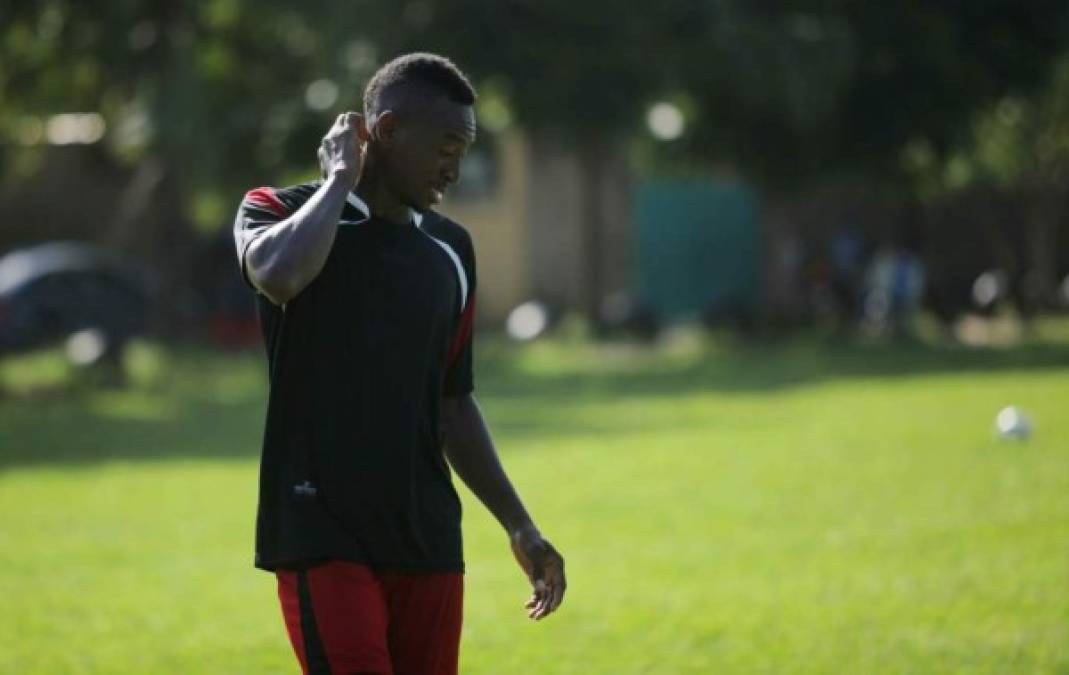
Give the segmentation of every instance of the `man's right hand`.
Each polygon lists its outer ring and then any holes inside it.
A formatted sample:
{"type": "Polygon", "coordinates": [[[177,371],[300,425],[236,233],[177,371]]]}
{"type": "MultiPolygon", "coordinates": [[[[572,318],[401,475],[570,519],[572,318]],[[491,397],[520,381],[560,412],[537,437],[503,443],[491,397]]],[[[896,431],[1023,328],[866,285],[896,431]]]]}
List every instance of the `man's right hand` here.
{"type": "Polygon", "coordinates": [[[370,136],[362,114],[347,111],[339,116],[322,141],[318,153],[320,164],[324,178],[335,176],[343,180],[351,191],[359,180],[364,162],[366,144],[370,136]]]}
{"type": "Polygon", "coordinates": [[[357,184],[362,171],[369,135],[363,116],[350,112],[340,115],[321,143],[318,154],[325,183],[293,213],[287,215],[278,222],[261,229],[245,250],[243,261],[249,280],[275,305],[284,306],[312,282],[321,271],[330,253],[347,196],[357,184]]]}

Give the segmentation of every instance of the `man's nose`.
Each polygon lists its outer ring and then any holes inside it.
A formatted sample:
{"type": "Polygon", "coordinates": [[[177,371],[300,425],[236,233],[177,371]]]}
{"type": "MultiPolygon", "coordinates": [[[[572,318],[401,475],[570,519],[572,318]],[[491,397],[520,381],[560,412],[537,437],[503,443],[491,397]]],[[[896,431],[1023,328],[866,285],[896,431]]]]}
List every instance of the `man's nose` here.
{"type": "Polygon", "coordinates": [[[442,177],[443,179],[450,184],[456,184],[459,180],[460,176],[459,165],[459,160],[452,160],[443,168],[442,177]]]}

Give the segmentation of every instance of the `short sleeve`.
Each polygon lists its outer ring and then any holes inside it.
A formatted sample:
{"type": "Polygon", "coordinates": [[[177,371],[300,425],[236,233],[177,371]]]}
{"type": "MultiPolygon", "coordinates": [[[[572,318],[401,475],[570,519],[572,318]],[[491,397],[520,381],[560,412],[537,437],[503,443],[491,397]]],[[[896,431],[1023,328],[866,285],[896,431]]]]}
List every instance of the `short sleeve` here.
{"type": "Polygon", "coordinates": [[[243,280],[251,287],[256,289],[247,275],[246,256],[249,247],[264,230],[285,218],[289,213],[289,209],[279,198],[274,189],[267,187],[261,187],[250,191],[246,194],[239,208],[234,222],[233,231],[237,256],[243,280]]]}
{"type": "Polygon", "coordinates": [[[446,370],[443,386],[443,395],[447,397],[459,397],[471,393],[474,389],[473,358],[473,331],[477,300],[477,296],[474,251],[469,239],[460,254],[468,284],[467,300],[458,320],[453,341],[448,352],[446,370]]]}
{"type": "Polygon", "coordinates": [[[443,386],[443,395],[447,397],[458,397],[471,393],[474,389],[473,360],[473,327],[476,298],[475,293],[470,293],[468,303],[458,322],[457,332],[449,352],[449,358],[443,386]]]}

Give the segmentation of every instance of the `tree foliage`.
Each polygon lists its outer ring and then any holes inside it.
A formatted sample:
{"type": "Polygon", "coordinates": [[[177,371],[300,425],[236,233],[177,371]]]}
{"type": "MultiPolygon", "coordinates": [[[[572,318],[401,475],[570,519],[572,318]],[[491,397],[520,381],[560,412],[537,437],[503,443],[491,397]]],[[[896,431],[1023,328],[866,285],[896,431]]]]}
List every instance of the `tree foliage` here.
{"type": "Polygon", "coordinates": [[[1062,152],[1050,138],[1057,135],[1052,91],[1063,86],[1051,67],[1066,47],[1067,4],[1055,1],[963,0],[935,3],[821,2],[757,3],[740,0],[664,0],[651,6],[612,0],[425,0],[394,3],[316,0],[297,5],[276,0],[192,0],[108,1],[43,0],[0,4],[0,161],[11,167],[35,131],[40,136],[41,120],[58,111],[96,110],[108,120],[108,150],[132,166],[147,158],[160,164],[181,194],[216,197],[215,218],[232,208],[224,196],[249,183],[287,178],[314,169],[314,147],[337,110],[359,106],[360,89],[377,64],[405,50],[443,50],[469,70],[483,89],[509,105],[514,120],[530,130],[570,139],[578,149],[645,138],[644,111],[659,98],[680,103],[688,119],[683,139],[659,146],[654,156],[731,164],[759,182],[796,186],[820,173],[864,171],[891,182],[927,181],[963,154],[973,157],[972,165],[1011,181],[1024,174],[1011,168],[1022,148],[1062,152]],[[309,87],[319,79],[321,95],[312,103],[309,87]],[[1004,168],[990,168],[999,156],[1004,168]]]}
{"type": "Polygon", "coordinates": [[[903,179],[902,153],[910,144],[923,143],[940,157],[968,139],[975,112],[1007,96],[1028,96],[1045,83],[1053,58],[1065,45],[1067,12],[1063,2],[1016,3],[991,0],[986,2],[906,3],[814,3],[804,10],[768,12],[742,2],[710,24],[704,45],[712,45],[708,68],[695,68],[684,86],[697,100],[697,117],[690,150],[700,155],[725,157],[763,180],[791,184],[820,173],[862,171],[891,180],[903,179]]]}
{"type": "Polygon", "coordinates": [[[688,133],[665,152],[678,158],[732,163],[759,180],[790,185],[822,172],[862,170],[896,181],[910,176],[911,163],[926,152],[940,162],[974,140],[976,120],[1003,100],[1018,101],[1029,111],[1036,91],[1050,82],[1051,65],[1065,47],[1067,12],[1065,2],[993,0],[932,3],[754,3],[741,0],[663,0],[652,7],[614,0],[426,0],[392,3],[315,0],[298,5],[274,0],[177,0],[170,2],[44,0],[0,6],[0,150],[10,158],[27,136],[27,119],[73,110],[99,110],[109,122],[108,146],[117,157],[133,163],[151,156],[166,165],[183,192],[225,194],[241,185],[310,169],[317,140],[335,112],[359,105],[361,86],[379,62],[404,50],[431,49],[450,54],[510,107],[514,119],[526,128],[559,134],[581,145],[601,139],[623,142],[643,136],[643,111],[661,97],[680,102],[688,116],[688,133]],[[318,105],[309,107],[309,85],[323,79],[318,105]]]}

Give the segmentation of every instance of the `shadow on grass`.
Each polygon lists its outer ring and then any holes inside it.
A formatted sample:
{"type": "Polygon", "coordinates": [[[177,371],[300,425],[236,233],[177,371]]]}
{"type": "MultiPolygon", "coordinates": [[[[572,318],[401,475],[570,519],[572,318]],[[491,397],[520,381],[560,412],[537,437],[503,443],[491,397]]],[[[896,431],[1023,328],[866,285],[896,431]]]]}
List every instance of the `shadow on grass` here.
{"type": "Polygon", "coordinates": [[[571,398],[588,394],[678,395],[698,390],[747,393],[782,390],[846,378],[894,378],[949,374],[971,374],[1069,369],[1069,344],[1035,342],[1012,348],[979,348],[956,345],[936,345],[919,342],[871,344],[847,341],[821,341],[813,339],[721,347],[703,346],[694,356],[678,359],[636,357],[629,364],[586,367],[576,358],[572,368],[558,367],[544,373],[527,366],[510,351],[498,346],[481,359],[480,383],[483,389],[498,393],[571,398]]]}
{"type": "MultiPolygon", "coordinates": [[[[697,353],[685,358],[641,357],[613,365],[583,363],[582,357],[569,357],[569,363],[542,370],[498,346],[481,358],[480,396],[498,410],[493,426],[495,432],[517,438],[576,434],[616,436],[647,430],[643,416],[622,414],[611,419],[590,412],[605,402],[677,397],[681,399],[702,392],[751,396],[771,395],[830,382],[853,379],[901,380],[912,377],[993,375],[1014,372],[1069,371],[1069,344],[1035,342],[1010,349],[907,343],[863,344],[849,341],[831,342],[816,339],[722,347],[704,345],[697,353]]],[[[676,432],[694,419],[685,415],[668,422],[676,432]]]]}
{"type": "Polygon", "coordinates": [[[0,469],[45,464],[89,465],[101,462],[171,459],[220,459],[257,458],[259,451],[267,387],[260,353],[189,352],[180,350],[170,356],[161,374],[148,383],[135,383],[125,388],[98,388],[77,382],[51,383],[46,387],[0,396],[0,469]]]}
{"type": "MultiPolygon", "coordinates": [[[[496,439],[507,441],[578,434],[620,435],[642,430],[647,421],[622,414],[609,418],[583,414],[591,407],[650,397],[685,397],[700,391],[761,395],[847,378],[897,378],[946,374],[972,374],[1069,369],[1069,345],[1035,342],[1012,349],[982,349],[914,343],[874,345],[798,340],[773,344],[720,346],[705,344],[681,357],[624,346],[625,358],[606,358],[616,347],[554,344],[515,348],[490,338],[479,351],[478,396],[485,403],[496,439]]],[[[171,352],[161,378],[123,390],[102,390],[69,386],[0,398],[0,470],[29,465],[90,465],[110,461],[205,459],[254,459],[258,457],[266,402],[266,383],[262,353],[257,350],[239,354],[181,349],[171,352]]]]}

